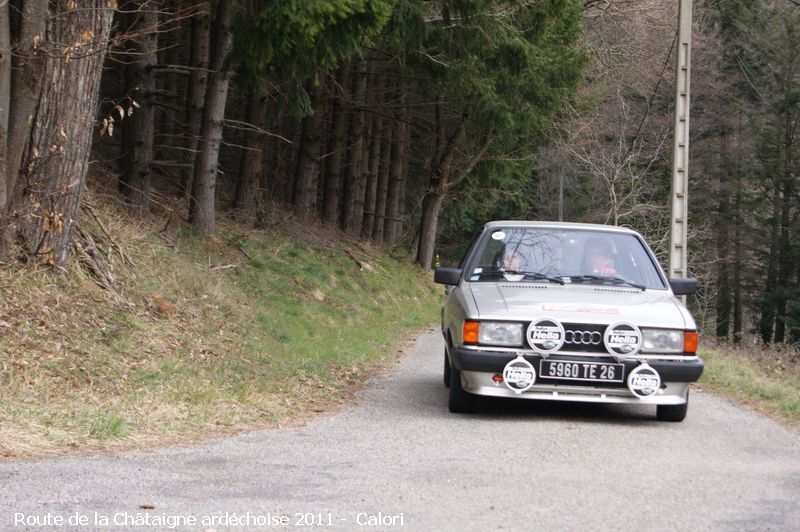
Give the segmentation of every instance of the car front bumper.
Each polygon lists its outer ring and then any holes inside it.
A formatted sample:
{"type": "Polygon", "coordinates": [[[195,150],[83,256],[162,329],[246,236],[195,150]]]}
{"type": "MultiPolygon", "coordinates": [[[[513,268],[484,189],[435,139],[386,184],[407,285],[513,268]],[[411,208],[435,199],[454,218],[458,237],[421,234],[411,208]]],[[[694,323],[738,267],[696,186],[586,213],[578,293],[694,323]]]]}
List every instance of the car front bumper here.
{"type": "MultiPolygon", "coordinates": [[[[688,357],[684,360],[661,360],[655,357],[627,359],[619,362],[625,365],[622,382],[578,382],[567,380],[558,380],[539,377],[533,386],[519,394],[492,378],[502,374],[506,364],[518,357],[516,352],[450,348],[448,352],[452,365],[460,370],[464,390],[477,395],[514,398],[569,401],[638,404],[674,405],[685,403],[690,383],[699,380],[704,368],[703,361],[696,357],[688,357]],[[661,388],[652,396],[641,398],[633,395],[625,383],[630,372],[644,362],[657,371],[661,379],[661,388]]],[[[599,357],[595,354],[560,354],[549,355],[551,360],[578,361],[614,361],[608,357],[599,357]]],[[[526,352],[523,356],[538,371],[541,355],[526,352]]]]}

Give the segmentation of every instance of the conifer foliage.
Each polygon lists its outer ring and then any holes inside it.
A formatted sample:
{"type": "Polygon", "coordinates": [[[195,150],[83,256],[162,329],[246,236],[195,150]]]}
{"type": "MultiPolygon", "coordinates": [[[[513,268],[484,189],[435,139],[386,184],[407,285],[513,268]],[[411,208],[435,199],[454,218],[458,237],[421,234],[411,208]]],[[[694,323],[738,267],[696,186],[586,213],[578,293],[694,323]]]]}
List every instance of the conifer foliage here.
{"type": "Polygon", "coordinates": [[[435,247],[438,215],[445,199],[477,167],[512,154],[523,161],[579,78],[582,58],[575,44],[581,11],[580,1],[412,0],[95,0],[91,2],[18,0],[0,7],[0,104],[0,158],[4,171],[0,186],[4,257],[14,253],[62,266],[68,260],[71,238],[90,159],[107,168],[116,168],[119,199],[140,216],[158,215],[166,204],[202,234],[214,234],[218,215],[233,216],[250,225],[267,224],[275,205],[283,204],[299,217],[334,225],[355,237],[413,249],[418,263],[430,268],[435,247]]]}
{"type": "MultiPolygon", "coordinates": [[[[631,225],[644,232],[666,260],[674,51],[676,6],[673,0],[14,0],[0,2],[0,265],[19,259],[61,266],[67,263],[80,223],[80,206],[88,176],[135,216],[180,219],[203,236],[216,233],[220,216],[256,228],[270,225],[279,209],[307,221],[335,226],[351,237],[394,247],[427,270],[437,258],[455,262],[472,232],[490,218],[562,219],[631,225]]],[[[800,152],[797,134],[800,112],[800,7],[792,0],[695,0],[690,217],[690,272],[700,278],[702,291],[692,303],[703,326],[721,339],[800,342],[800,152]]]]}

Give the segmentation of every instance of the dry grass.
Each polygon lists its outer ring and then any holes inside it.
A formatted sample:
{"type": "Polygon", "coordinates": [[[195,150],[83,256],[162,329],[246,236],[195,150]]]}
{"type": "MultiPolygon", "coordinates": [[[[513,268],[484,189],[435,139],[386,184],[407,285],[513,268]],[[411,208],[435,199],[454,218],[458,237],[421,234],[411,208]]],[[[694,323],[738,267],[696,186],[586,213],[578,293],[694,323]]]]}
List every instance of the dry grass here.
{"type": "Polygon", "coordinates": [[[416,328],[435,321],[439,293],[420,271],[392,260],[378,249],[366,248],[320,228],[311,233],[292,224],[263,231],[248,231],[231,223],[223,224],[218,236],[201,240],[179,226],[163,232],[164,221],[140,222],[95,197],[97,220],[85,215],[81,222],[96,235],[108,233],[103,250],[115,280],[116,295],[100,287],[89,272],[74,260],[66,270],[58,273],[37,266],[7,267],[0,272],[0,457],[28,457],[95,452],[196,440],[254,428],[297,423],[305,417],[332,410],[349,401],[359,384],[394,361],[398,341],[416,328]]]}
{"type": "Polygon", "coordinates": [[[775,346],[735,345],[706,341],[700,353],[707,365],[699,385],[704,388],[744,403],[757,410],[776,419],[794,426],[800,426],[800,352],[793,346],[775,346]]]}

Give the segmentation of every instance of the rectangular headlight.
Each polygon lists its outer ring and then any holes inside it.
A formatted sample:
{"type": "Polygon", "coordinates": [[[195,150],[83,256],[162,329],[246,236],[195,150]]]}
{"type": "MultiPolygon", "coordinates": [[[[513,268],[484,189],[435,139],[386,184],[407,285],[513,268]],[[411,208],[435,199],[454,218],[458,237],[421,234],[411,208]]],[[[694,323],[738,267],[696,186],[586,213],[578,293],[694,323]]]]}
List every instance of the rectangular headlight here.
{"type": "Polygon", "coordinates": [[[643,341],[641,351],[643,353],[684,353],[684,332],[681,330],[659,329],[642,329],[643,341]]]}
{"type": "Polygon", "coordinates": [[[479,343],[484,345],[507,346],[521,346],[523,342],[522,323],[494,322],[481,322],[480,326],[479,343]]]}

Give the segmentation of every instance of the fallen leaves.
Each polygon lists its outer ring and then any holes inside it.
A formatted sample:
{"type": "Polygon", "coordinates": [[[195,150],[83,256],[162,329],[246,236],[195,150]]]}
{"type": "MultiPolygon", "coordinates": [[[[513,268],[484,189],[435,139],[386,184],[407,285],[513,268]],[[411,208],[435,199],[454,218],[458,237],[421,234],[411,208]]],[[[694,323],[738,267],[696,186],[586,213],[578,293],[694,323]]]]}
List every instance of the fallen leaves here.
{"type": "Polygon", "coordinates": [[[153,298],[154,305],[156,310],[160,315],[164,316],[168,316],[172,314],[176,311],[176,306],[166,301],[162,295],[156,294],[153,298]]]}

